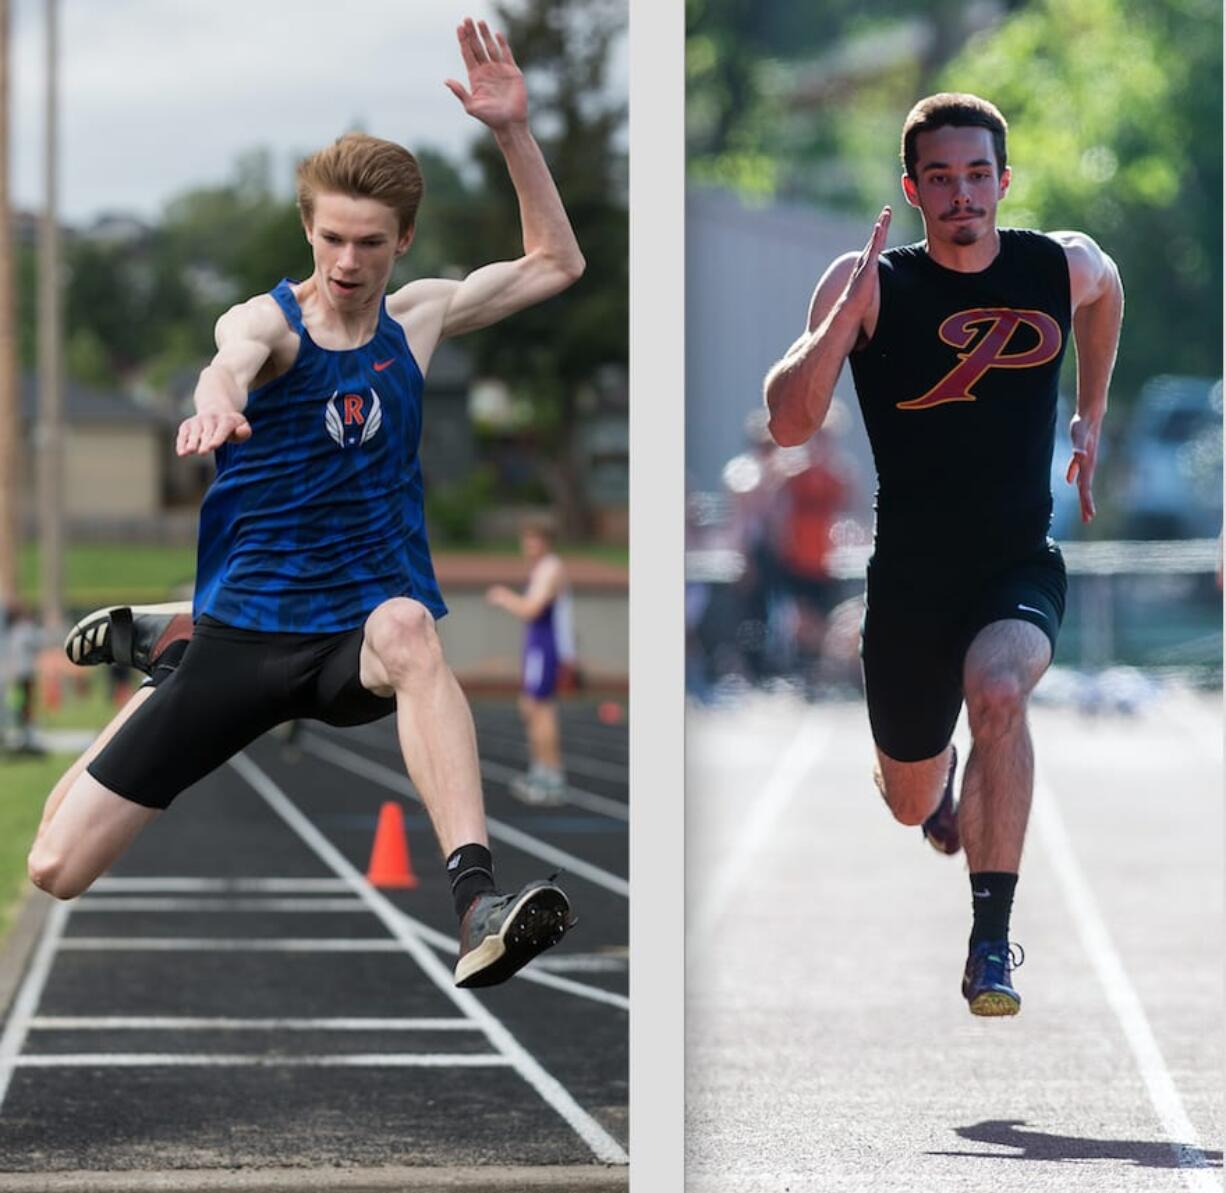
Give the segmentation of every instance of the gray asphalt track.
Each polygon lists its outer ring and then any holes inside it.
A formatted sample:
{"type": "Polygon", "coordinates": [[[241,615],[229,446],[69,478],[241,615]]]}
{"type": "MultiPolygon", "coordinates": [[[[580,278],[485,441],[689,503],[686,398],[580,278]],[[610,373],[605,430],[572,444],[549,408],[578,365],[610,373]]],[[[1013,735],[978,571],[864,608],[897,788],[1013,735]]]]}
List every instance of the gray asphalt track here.
{"type": "Polygon", "coordinates": [[[1025,1005],[1014,1020],[975,1020],[958,994],[971,903],[963,860],[942,858],[889,816],[871,783],[871,745],[862,704],[808,705],[781,697],[756,696],[735,707],[691,710],[687,725],[687,1188],[692,1193],[1010,1190],[1165,1191],[1218,1189],[1222,1181],[1223,967],[1222,707],[1220,699],[1173,691],[1135,715],[1083,716],[1068,708],[1036,707],[1032,717],[1040,781],[1011,933],[1027,950],[1016,980],[1025,1005]]]}
{"type": "Polygon", "coordinates": [[[83,899],[53,907],[7,1016],[0,1044],[0,1174],[143,1173],[212,1170],[303,1173],[302,1187],[344,1187],[360,1170],[378,1187],[379,1170],[440,1172],[438,1187],[453,1187],[449,1174],[477,1174],[454,1187],[512,1187],[554,1187],[553,1174],[572,1171],[576,1188],[624,1185],[627,1079],[626,731],[601,724],[590,706],[567,707],[564,728],[574,802],[555,808],[525,807],[507,794],[507,779],[523,766],[524,749],[511,705],[486,701],[475,706],[496,870],[504,889],[560,869],[581,921],[564,942],[503,987],[470,993],[453,989],[455,921],[437,848],[400,763],[391,720],[351,732],[309,726],[291,747],[267,737],[183,796],[83,899]],[[417,889],[377,892],[364,878],[379,808],[388,799],[403,804],[417,889]],[[583,1174],[608,1171],[613,1181],[591,1183],[583,1174]]]}

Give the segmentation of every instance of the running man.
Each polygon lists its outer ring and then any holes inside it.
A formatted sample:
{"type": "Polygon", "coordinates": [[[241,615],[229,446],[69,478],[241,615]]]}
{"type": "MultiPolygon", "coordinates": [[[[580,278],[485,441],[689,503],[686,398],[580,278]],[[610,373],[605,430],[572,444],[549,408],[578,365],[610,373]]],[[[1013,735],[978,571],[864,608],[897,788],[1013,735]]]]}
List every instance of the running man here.
{"type": "Polygon", "coordinates": [[[568,669],[573,669],[575,657],[572,609],[568,579],[564,563],[554,551],[553,525],[541,519],[526,522],[521,532],[521,549],[531,568],[527,588],[522,595],[503,585],[492,586],[485,595],[488,602],[525,622],[522,662],[522,689],[519,706],[528,741],[531,770],[511,781],[511,793],[526,803],[543,805],[564,803],[565,791],[556,696],[568,669]]]}
{"type": "Polygon", "coordinates": [[[965,845],[972,891],[973,924],[962,990],[974,1015],[1013,1015],[1020,1009],[1007,931],[1033,790],[1033,750],[1026,719],[1028,696],[1051,661],[1064,608],[1066,581],[1061,553],[1047,537],[1052,507],[1050,484],[1060,366],[1071,330],[1076,341],[1078,380],[1067,480],[1077,484],[1083,521],[1095,517],[1092,482],[1122,316],[1123,291],[1115,264],[1088,236],[1077,232],[1040,233],[997,228],[997,207],[1009,188],[1005,120],[992,104],[969,94],[939,94],[918,102],[906,119],[902,135],[903,195],[922,214],[925,241],[883,252],[892,213],[884,208],[863,251],[839,257],[825,272],[812,298],[807,329],[769,373],[764,386],[772,433],[780,444],[801,444],[822,426],[843,361],[849,359],[878,474],[875,547],[868,571],[861,655],[881,793],[901,824],[920,825],[936,849],[952,854],[965,845]],[[973,744],[955,809],[953,729],[965,699],[973,744]]]}
{"type": "Polygon", "coordinates": [[[515,895],[499,895],[493,881],[473,721],[466,701],[442,654],[434,622],[447,611],[436,585],[425,531],[419,458],[423,377],[439,341],[494,323],[564,290],[581,276],[585,263],[543,156],[528,128],[526,86],[505,38],[468,18],[457,31],[469,85],[446,81],[469,115],[489,127],[504,157],[522,212],[523,256],[480,268],[463,280],[418,280],[386,295],[394,262],[410,248],[423,183],[414,157],[397,144],[351,133],[299,164],[297,197],[315,268],[305,283],[284,282],[223,314],[216,327],[217,354],[202,373],[195,394],[196,413],[178,428],[178,455],[216,453],[217,475],[201,511],[194,608],[102,610],[73,629],[66,646],[74,662],[133,662],[152,676],[52,791],[28,862],[32,881],[60,899],[81,894],[182,791],[275,725],[298,717],[354,726],[394,713],[406,766],[438,834],[461,927],[456,984],[482,987],[500,982],[561,936],[573,921],[566,895],[551,882],[533,882],[515,895]]]}

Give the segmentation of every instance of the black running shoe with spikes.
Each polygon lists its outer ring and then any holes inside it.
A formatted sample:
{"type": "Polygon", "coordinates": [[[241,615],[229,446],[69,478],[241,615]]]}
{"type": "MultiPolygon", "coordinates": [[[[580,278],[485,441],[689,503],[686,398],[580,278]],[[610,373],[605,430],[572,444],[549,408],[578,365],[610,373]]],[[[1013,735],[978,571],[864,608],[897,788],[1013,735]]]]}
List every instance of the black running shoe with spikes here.
{"type": "Polygon", "coordinates": [[[130,607],[116,606],[96,610],[77,623],[65,639],[65,653],[73,663],[83,666],[111,664],[133,667],[151,675],[168,648],[178,642],[185,642],[193,635],[192,606],[189,601],[158,605],[130,607]]]}
{"type": "Polygon", "coordinates": [[[455,984],[460,987],[485,987],[502,983],[541,952],[559,942],[576,921],[565,893],[551,881],[533,881],[514,894],[487,893],[476,897],[465,912],[460,927],[460,950],[455,972],[455,984]]]}

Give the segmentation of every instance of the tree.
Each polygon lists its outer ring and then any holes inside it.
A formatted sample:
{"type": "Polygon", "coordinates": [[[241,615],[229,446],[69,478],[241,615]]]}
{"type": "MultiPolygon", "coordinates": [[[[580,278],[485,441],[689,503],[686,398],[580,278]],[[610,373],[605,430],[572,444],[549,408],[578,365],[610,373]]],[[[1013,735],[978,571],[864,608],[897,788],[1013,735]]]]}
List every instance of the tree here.
{"type": "Polygon", "coordinates": [[[992,36],[972,42],[941,78],[948,87],[982,92],[995,100],[1010,121],[1010,157],[1016,173],[1006,209],[1012,222],[1047,228],[1076,228],[1092,234],[1118,262],[1127,294],[1125,326],[1113,388],[1127,401],[1147,378],[1160,372],[1220,376],[1222,315],[1222,31],[1220,6],[1210,0],[1184,0],[1143,6],[1123,0],[1040,0],[1007,20],[992,36]]]}
{"type": "MultiPolygon", "coordinates": [[[[608,90],[610,51],[625,22],[623,0],[527,0],[497,6],[498,19],[527,78],[533,126],[548,160],[587,261],[585,278],[564,294],[467,339],[480,371],[505,378],[517,396],[531,402],[538,439],[551,460],[545,479],[568,535],[584,534],[589,521],[574,457],[582,391],[610,364],[625,364],[628,348],[628,218],[625,188],[625,156],[619,140],[627,117],[624,102],[608,90]]],[[[503,160],[491,136],[483,134],[472,149],[481,172],[483,203],[455,203],[440,215],[464,269],[521,252],[518,206],[503,160]]]]}

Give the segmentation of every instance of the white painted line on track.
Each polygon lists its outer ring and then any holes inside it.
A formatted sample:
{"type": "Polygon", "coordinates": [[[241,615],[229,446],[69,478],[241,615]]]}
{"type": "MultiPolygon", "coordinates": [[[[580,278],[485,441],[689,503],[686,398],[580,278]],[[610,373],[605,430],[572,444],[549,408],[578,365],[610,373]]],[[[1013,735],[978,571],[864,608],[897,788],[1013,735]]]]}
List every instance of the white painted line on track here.
{"type": "Polygon", "coordinates": [[[827,748],[833,733],[831,726],[806,719],[794,735],[791,743],[758,795],[747,799],[747,819],[729,854],[722,859],[718,869],[707,875],[707,894],[697,909],[686,935],[688,949],[701,949],[709,942],[753,859],[786,810],[791,799],[827,748]]]}
{"type": "Polygon", "coordinates": [[[37,1016],[28,1021],[31,1030],[219,1030],[390,1031],[480,1031],[477,1024],[461,1018],[381,1018],[376,1017],[292,1018],[243,1018],[168,1016],[37,1016]]]}
{"type": "MultiPolygon", "coordinates": [[[[574,806],[625,822],[629,821],[629,809],[626,803],[577,788],[567,782],[563,790],[562,803],[574,806]]],[[[507,784],[523,774],[522,769],[503,765],[499,763],[481,760],[481,771],[483,775],[507,784]]]]}
{"type": "Polygon", "coordinates": [[[532,968],[519,971],[514,977],[555,989],[559,991],[614,1007],[627,1012],[630,1008],[629,1000],[627,996],[566,978],[539,968],[534,965],[532,968]]]}
{"type": "Polygon", "coordinates": [[[205,878],[170,876],[151,877],[101,877],[92,885],[86,899],[96,893],[129,892],[241,893],[252,892],[287,893],[331,893],[348,891],[349,887],[344,881],[336,878],[300,878],[278,877],[254,878],[205,878]]]}
{"type": "MultiPolygon", "coordinates": [[[[625,822],[629,820],[629,808],[627,803],[578,788],[567,782],[561,803],[581,808],[625,822]]],[[[479,761],[482,775],[507,784],[524,773],[522,767],[508,765],[482,757],[479,761]]],[[[398,749],[373,741],[365,741],[365,745],[382,753],[399,756],[398,749]]],[[[330,744],[337,744],[327,737],[317,733],[307,735],[330,744]]],[[[625,767],[616,778],[624,781],[629,776],[625,767]]],[[[567,764],[565,769],[579,772],[580,768],[567,764]]]]}
{"type": "Polygon", "coordinates": [[[627,968],[627,959],[597,954],[567,954],[556,957],[544,956],[533,963],[551,972],[575,972],[604,973],[624,972],[627,968]]]}
{"type": "Polygon", "coordinates": [[[1051,861],[1086,952],[1102,988],[1131,1049],[1152,1104],[1174,1152],[1186,1187],[1194,1193],[1221,1193],[1221,1178],[1208,1168],[1208,1163],[1149,1023],[1142,1004],[1115,947],[1084,872],[1078,860],[1051,787],[1037,779],[1032,817],[1039,837],[1051,861]]]}
{"type": "Polygon", "coordinates": [[[60,944],[60,951],[142,951],[184,952],[189,951],[323,953],[399,953],[403,951],[394,941],[381,938],[362,939],[342,938],[208,938],[150,937],[82,937],[64,937],[60,944]]]}
{"type": "Polygon", "coordinates": [[[30,1022],[38,1005],[49,974],[56,949],[61,939],[70,911],[69,904],[57,901],[48,914],[42,937],[35,951],[25,978],[13,1002],[4,1032],[0,1039],[0,1108],[4,1103],[14,1070],[26,1040],[30,1022]]]}
{"type": "Polygon", "coordinates": [[[470,992],[454,987],[451,973],[385,897],[371,886],[362,875],[244,752],[231,759],[229,764],[249,783],[328,868],[344,879],[439,989],[463,1013],[478,1023],[498,1052],[509,1059],[516,1071],[563,1119],[603,1163],[628,1164],[629,1158],[625,1150],[569,1093],[511,1034],[505,1026],[470,992]]]}
{"type": "Polygon", "coordinates": [[[510,1066],[513,1062],[502,1054],[369,1054],[302,1056],[290,1056],[263,1054],[84,1053],[80,1054],[36,1054],[21,1056],[15,1062],[17,1067],[34,1068],[84,1067],[89,1068],[159,1066],[224,1067],[450,1067],[473,1067],[510,1066]]]}
{"type": "MultiPolygon", "coordinates": [[[[506,823],[487,816],[486,820],[488,836],[517,848],[525,853],[564,869],[567,875],[584,879],[611,892],[629,898],[629,884],[626,880],[565,851],[548,844],[506,823]]],[[[421,798],[406,774],[388,768],[346,748],[309,734],[301,742],[302,749],[353,773],[369,779],[386,788],[420,803],[421,798]]]]}
{"type": "MultiPolygon", "coordinates": [[[[603,759],[577,753],[566,749],[566,733],[563,729],[563,762],[566,769],[575,773],[612,781],[628,782],[629,772],[627,766],[603,759]]],[[[484,747],[491,737],[498,737],[505,741],[521,747],[521,755],[527,755],[522,732],[482,726],[478,734],[484,747]]]]}
{"type": "Polygon", "coordinates": [[[355,898],[257,899],[202,899],[167,897],[116,896],[94,897],[86,896],[75,906],[78,913],[101,913],[143,911],[164,912],[200,912],[223,913],[239,912],[316,913],[353,913],[368,914],[364,904],[355,898]]]}

